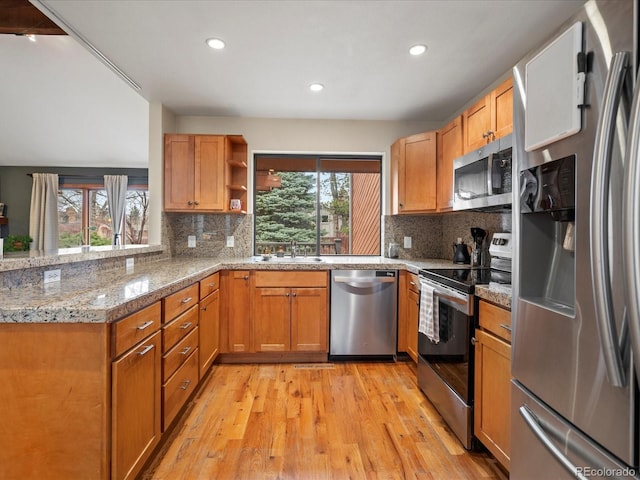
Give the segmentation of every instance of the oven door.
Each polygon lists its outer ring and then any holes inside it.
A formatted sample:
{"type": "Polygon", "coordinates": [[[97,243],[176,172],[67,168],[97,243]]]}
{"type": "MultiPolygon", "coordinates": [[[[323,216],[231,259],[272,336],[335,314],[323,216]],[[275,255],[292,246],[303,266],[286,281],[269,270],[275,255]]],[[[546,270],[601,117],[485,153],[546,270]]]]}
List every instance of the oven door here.
{"type": "Polygon", "coordinates": [[[473,389],[473,347],[471,341],[473,333],[473,296],[459,292],[454,292],[449,288],[438,285],[434,295],[438,302],[440,343],[434,343],[428,339],[426,335],[419,333],[418,338],[418,354],[448,386],[468,405],[472,405],[473,389]]]}

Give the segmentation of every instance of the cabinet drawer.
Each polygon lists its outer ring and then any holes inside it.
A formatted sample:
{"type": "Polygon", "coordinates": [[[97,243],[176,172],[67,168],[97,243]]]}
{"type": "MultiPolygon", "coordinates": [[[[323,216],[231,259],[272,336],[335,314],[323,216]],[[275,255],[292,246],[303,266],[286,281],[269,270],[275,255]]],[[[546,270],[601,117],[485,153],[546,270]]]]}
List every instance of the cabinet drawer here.
{"type": "Polygon", "coordinates": [[[419,281],[418,276],[412,273],[407,273],[408,277],[407,278],[407,288],[412,291],[416,293],[419,293],[419,281]]]}
{"type": "Polygon", "coordinates": [[[174,419],[181,408],[194,390],[198,383],[198,355],[196,349],[176,372],[163,386],[163,430],[164,432],[174,419]]]}
{"type": "Polygon", "coordinates": [[[164,307],[164,313],[163,322],[166,323],[170,321],[179,315],[198,303],[199,297],[199,283],[194,284],[168,296],[163,299],[164,307]]]}
{"type": "Polygon", "coordinates": [[[198,325],[198,309],[197,304],[170,323],[163,327],[163,352],[167,352],[186,335],[198,325]]]}
{"type": "Polygon", "coordinates": [[[119,356],[136,344],[155,332],[160,328],[161,320],[161,306],[159,301],[134,313],[118,321],[113,324],[114,352],[114,357],[119,356]]]}
{"type": "Polygon", "coordinates": [[[506,340],[506,341],[511,342],[511,313],[508,309],[501,308],[485,301],[479,301],[479,325],[483,328],[506,340]]]}
{"type": "Polygon", "coordinates": [[[328,282],[327,271],[255,271],[255,287],[326,287],[328,282]]]}
{"type": "Polygon", "coordinates": [[[219,288],[220,284],[219,279],[219,273],[217,272],[205,278],[199,282],[200,286],[200,297],[199,295],[200,300],[204,299],[208,295],[219,288]]]}
{"type": "Polygon", "coordinates": [[[166,382],[173,374],[199,346],[198,327],[192,329],[189,333],[170,350],[163,355],[163,382],[166,382]]]}

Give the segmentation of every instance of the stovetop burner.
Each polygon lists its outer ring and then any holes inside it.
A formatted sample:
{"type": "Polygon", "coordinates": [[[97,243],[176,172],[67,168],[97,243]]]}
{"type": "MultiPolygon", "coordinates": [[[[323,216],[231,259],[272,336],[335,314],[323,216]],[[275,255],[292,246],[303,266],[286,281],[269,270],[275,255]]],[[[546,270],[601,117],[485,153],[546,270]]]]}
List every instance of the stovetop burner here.
{"type": "Polygon", "coordinates": [[[457,289],[466,293],[474,293],[474,285],[487,284],[491,281],[491,272],[489,268],[453,268],[449,269],[424,269],[419,271],[419,275],[431,280],[452,288],[457,289]]]}

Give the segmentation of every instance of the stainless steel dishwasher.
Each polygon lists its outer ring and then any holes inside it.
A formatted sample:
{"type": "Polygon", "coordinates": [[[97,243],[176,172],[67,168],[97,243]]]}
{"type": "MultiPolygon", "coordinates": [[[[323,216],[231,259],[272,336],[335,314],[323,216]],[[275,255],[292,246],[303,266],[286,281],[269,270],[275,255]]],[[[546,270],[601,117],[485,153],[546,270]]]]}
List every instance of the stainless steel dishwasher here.
{"type": "Polygon", "coordinates": [[[394,357],[397,352],[397,270],[334,270],[331,274],[330,333],[330,357],[334,359],[341,357],[394,357]]]}

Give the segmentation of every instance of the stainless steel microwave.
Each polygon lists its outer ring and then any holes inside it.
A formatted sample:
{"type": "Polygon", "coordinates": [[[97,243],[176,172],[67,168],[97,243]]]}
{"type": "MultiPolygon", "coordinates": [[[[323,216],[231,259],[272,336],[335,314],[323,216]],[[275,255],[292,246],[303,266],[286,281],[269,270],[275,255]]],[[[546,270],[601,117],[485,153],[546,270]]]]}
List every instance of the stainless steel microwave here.
{"type": "Polygon", "coordinates": [[[512,134],[510,134],[456,159],[454,163],[454,197],[453,210],[480,209],[493,209],[503,207],[510,208],[512,201],[512,134]]]}

